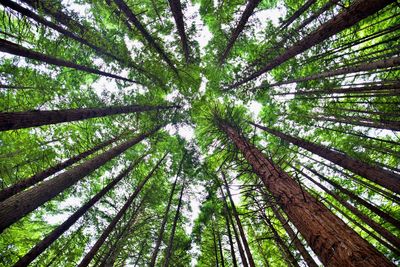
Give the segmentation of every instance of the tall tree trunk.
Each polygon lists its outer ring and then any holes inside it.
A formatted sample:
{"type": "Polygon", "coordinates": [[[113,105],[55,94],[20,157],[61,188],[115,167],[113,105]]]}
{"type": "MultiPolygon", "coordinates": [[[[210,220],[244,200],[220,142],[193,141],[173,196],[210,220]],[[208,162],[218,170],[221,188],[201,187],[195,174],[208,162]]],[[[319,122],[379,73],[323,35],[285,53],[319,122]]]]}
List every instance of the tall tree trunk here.
{"type": "Polygon", "coordinates": [[[238,131],[226,121],[216,118],[217,125],[223,131],[239,150],[247,161],[252,167],[254,172],[260,177],[266,188],[279,203],[280,207],[285,211],[289,219],[300,232],[310,246],[319,257],[322,263],[326,266],[394,266],[371,245],[363,239],[355,232],[307,192],[305,192],[289,175],[273,164],[270,160],[265,157],[261,151],[240,135],[238,131]]]}
{"type": "Polygon", "coordinates": [[[128,199],[124,205],[119,211],[110,223],[106,228],[93,246],[90,250],[85,256],[79,264],[78,267],[84,267],[88,266],[91,261],[104,242],[110,234],[114,229],[121,218],[125,213],[132,203],[136,197],[141,191],[144,186],[147,182],[153,175],[159,167],[161,163],[166,157],[168,153],[166,153],[156,164],[153,168],[148,174],[138,185],[135,190],[128,199]]]}
{"type": "Polygon", "coordinates": [[[253,14],[254,10],[258,5],[261,1],[262,0],[248,0],[246,7],[236,27],[231,34],[230,38],[220,58],[220,64],[223,64],[228,56],[237,39],[241,33],[244,29],[245,26],[251,15],[253,14]]]}
{"type": "Polygon", "coordinates": [[[182,45],[186,63],[189,63],[190,52],[187,37],[185,31],[182,9],[181,5],[180,0],[168,0],[175,22],[182,45]]]}
{"type": "Polygon", "coordinates": [[[136,27],[146,40],[158,53],[163,59],[178,76],[179,76],[178,71],[171,60],[169,58],[165,51],[163,50],[141,23],[128,6],[124,1],[125,0],[114,0],[114,2],[118,7],[125,15],[132,24],[136,27]]]}
{"type": "Polygon", "coordinates": [[[217,226],[217,238],[218,242],[219,252],[221,259],[221,266],[224,267],[225,267],[225,263],[223,253],[223,251],[221,239],[221,233],[220,233],[218,225],[217,226]]]}
{"type": "Polygon", "coordinates": [[[43,204],[52,199],[60,193],[74,184],[84,177],[88,175],[107,162],[116,157],[134,145],[140,142],[160,129],[161,127],[159,126],[138,136],[128,140],[77,166],[49,180],[43,182],[30,189],[21,192],[11,197],[0,203],[0,233],[6,228],[43,204]]]}
{"type": "Polygon", "coordinates": [[[230,250],[231,254],[233,267],[238,267],[235,253],[233,241],[231,232],[230,225],[228,217],[228,210],[225,209],[225,213],[226,213],[224,217],[225,219],[227,232],[230,246],[230,250]]]}
{"type": "Polygon", "coordinates": [[[89,67],[77,64],[73,62],[62,59],[52,56],[37,52],[26,48],[18,44],[13,43],[3,39],[0,39],[0,51],[14,55],[36,60],[57,66],[66,67],[99,75],[103,76],[117,79],[125,81],[130,82],[141,84],[142,83],[126,78],[113,74],[105,72],[89,67]]]}
{"type": "Polygon", "coordinates": [[[181,189],[180,192],[179,200],[175,215],[174,220],[171,231],[171,234],[169,240],[168,246],[166,250],[165,261],[163,265],[163,267],[167,267],[169,266],[169,262],[172,254],[173,248],[173,243],[175,235],[176,228],[178,221],[180,213],[180,209],[182,204],[182,200],[183,194],[185,188],[185,184],[183,184],[181,189]]]}
{"type": "Polygon", "coordinates": [[[217,247],[216,236],[214,227],[215,223],[214,225],[214,221],[213,219],[212,230],[213,240],[215,260],[216,262],[216,267],[218,267],[219,266],[218,251],[217,247]]]}
{"type": "Polygon", "coordinates": [[[264,67],[245,78],[229,86],[228,89],[233,89],[249,81],[258,77],[264,73],[278,66],[297,55],[322,42],[323,41],[347,28],[351,27],[360,21],[374,14],[395,1],[391,0],[355,0],[350,6],[331,19],[320,26],[314,31],[287,49],[278,56],[267,63],[264,67]]]}
{"type": "Polygon", "coordinates": [[[307,0],[299,9],[294,12],[292,16],[291,16],[281,24],[280,29],[281,30],[285,29],[286,28],[294,21],[299,17],[310,7],[314,4],[316,0],[307,0]]]}
{"type": "Polygon", "coordinates": [[[34,260],[55,241],[64,233],[80,218],[94,205],[106,194],[121,180],[129,174],[143,158],[146,155],[143,155],[122,172],[115,178],[105,187],[81,207],[76,211],[65,221],[57,227],[26,254],[21,258],[18,261],[13,267],[18,267],[27,266],[34,260]]]}
{"type": "Polygon", "coordinates": [[[305,140],[288,135],[276,130],[272,129],[250,122],[253,125],[286,141],[294,144],[313,153],[334,163],[357,174],[394,192],[400,193],[400,176],[377,166],[373,166],[350,157],[345,154],[332,150],[322,145],[315,144],[305,140]]]}
{"type": "Polygon", "coordinates": [[[232,209],[232,212],[235,218],[243,244],[247,257],[250,267],[255,267],[255,265],[247,240],[244,230],[242,225],[237,211],[233,200],[229,189],[229,186],[226,179],[224,172],[221,172],[224,182],[228,197],[229,197],[232,209]]]}
{"type": "Polygon", "coordinates": [[[116,137],[103,142],[90,149],[75,156],[65,161],[59,163],[53,166],[30,177],[22,180],[0,191],[0,202],[24,190],[29,187],[34,185],[42,181],[48,177],[68,167],[79,161],[96,152],[108,146],[121,139],[122,135],[116,137]]]}
{"type": "Polygon", "coordinates": [[[293,32],[298,32],[301,30],[315,19],[317,18],[323,13],[328,10],[339,2],[339,0],[328,0],[328,2],[314,13],[303,21],[293,32]]]}
{"type": "Polygon", "coordinates": [[[136,113],[155,110],[155,111],[175,108],[179,108],[179,106],[165,106],[132,105],[128,106],[121,106],[98,108],[69,109],[63,110],[37,111],[15,112],[6,112],[0,113],[0,131],[13,130],[38,126],[68,122],[113,115],[131,113],[136,113]]]}

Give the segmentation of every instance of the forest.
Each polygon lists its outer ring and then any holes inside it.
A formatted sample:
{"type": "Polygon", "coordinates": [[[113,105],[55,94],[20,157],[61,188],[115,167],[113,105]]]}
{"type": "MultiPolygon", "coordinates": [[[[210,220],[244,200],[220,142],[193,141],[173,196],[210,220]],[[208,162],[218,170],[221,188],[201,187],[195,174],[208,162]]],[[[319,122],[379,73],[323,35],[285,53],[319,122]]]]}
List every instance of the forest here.
{"type": "Polygon", "coordinates": [[[276,267],[285,266],[394,267],[400,264],[400,2],[392,0],[26,0],[0,0],[0,266],[85,267],[159,266],[164,267],[276,267]]]}

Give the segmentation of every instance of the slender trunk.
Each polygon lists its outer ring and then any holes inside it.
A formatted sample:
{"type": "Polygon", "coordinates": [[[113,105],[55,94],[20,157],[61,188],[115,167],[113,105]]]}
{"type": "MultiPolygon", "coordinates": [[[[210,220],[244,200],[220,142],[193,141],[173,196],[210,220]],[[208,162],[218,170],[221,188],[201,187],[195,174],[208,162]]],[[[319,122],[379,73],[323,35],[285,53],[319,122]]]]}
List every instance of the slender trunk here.
{"type": "Polygon", "coordinates": [[[269,62],[261,69],[257,71],[245,78],[229,86],[228,89],[233,89],[249,81],[278,66],[297,55],[305,51],[347,28],[352,26],[362,20],[374,14],[388,5],[396,1],[390,0],[355,0],[350,6],[331,19],[320,26],[314,31],[299,41],[269,62]]]}
{"type": "Polygon", "coordinates": [[[254,172],[260,177],[265,186],[288,216],[289,219],[300,232],[310,246],[319,257],[322,263],[326,266],[394,266],[371,245],[363,239],[354,231],[307,192],[303,191],[299,184],[264,156],[261,151],[251,144],[234,128],[227,122],[217,118],[217,124],[220,129],[227,134],[228,138],[232,140],[244,157],[252,167],[254,172]]]}
{"type": "Polygon", "coordinates": [[[28,178],[24,179],[17,183],[0,191],[0,201],[3,201],[8,198],[24,190],[29,187],[34,185],[42,181],[48,177],[68,167],[79,161],[96,152],[108,146],[121,139],[121,135],[103,142],[90,149],[75,156],[65,161],[59,163],[28,178]]]}
{"type": "Polygon", "coordinates": [[[225,211],[226,215],[224,216],[225,218],[227,232],[230,246],[230,250],[232,259],[232,263],[234,267],[238,267],[236,258],[235,253],[232,236],[229,222],[228,215],[228,210],[225,209],[225,211]]]}
{"type": "Polygon", "coordinates": [[[166,53],[159,45],[145,28],[132,11],[124,1],[125,0],[114,0],[114,2],[118,7],[125,15],[128,19],[137,29],[143,36],[146,40],[158,53],[174,72],[179,76],[177,70],[172,61],[171,61],[166,53]]]}
{"type": "Polygon", "coordinates": [[[301,30],[310,23],[317,18],[323,13],[328,10],[339,2],[339,0],[328,0],[328,2],[314,13],[302,22],[293,32],[298,32],[301,30]]]}
{"type": "Polygon", "coordinates": [[[156,164],[146,177],[141,181],[132,194],[110,223],[103,232],[99,238],[90,250],[85,256],[80,263],[78,267],[88,266],[90,262],[109,235],[112,232],[122,216],[123,216],[128,208],[129,208],[136,197],[139,194],[146,183],[153,175],[167,155],[167,152],[156,164]]]}
{"type": "Polygon", "coordinates": [[[189,63],[189,58],[190,54],[188,42],[187,37],[185,31],[182,9],[181,5],[180,0],[168,0],[175,22],[182,45],[183,50],[186,63],[189,63]]]}
{"type": "Polygon", "coordinates": [[[239,231],[247,257],[250,267],[254,267],[255,265],[247,240],[244,230],[242,225],[237,211],[233,200],[229,189],[229,186],[226,179],[224,172],[221,172],[224,182],[228,197],[229,197],[232,209],[232,212],[235,218],[239,231]]]}
{"type": "Polygon", "coordinates": [[[295,13],[282,23],[280,27],[280,30],[282,30],[286,28],[294,21],[299,17],[310,7],[314,4],[316,0],[307,0],[299,9],[295,11],[295,13]]]}
{"type": "Polygon", "coordinates": [[[377,166],[372,166],[366,163],[350,157],[345,154],[332,150],[322,145],[315,144],[305,140],[288,135],[276,130],[272,129],[256,124],[249,122],[253,125],[276,136],[277,136],[286,141],[294,144],[334,163],[359,175],[366,178],[371,181],[380,185],[396,193],[400,193],[400,176],[394,173],[388,171],[377,166]]]}
{"type": "Polygon", "coordinates": [[[218,253],[216,240],[216,236],[214,226],[214,222],[213,220],[212,228],[213,240],[215,260],[216,262],[216,267],[220,266],[219,265],[218,253]]]}
{"type": "Polygon", "coordinates": [[[230,38],[220,58],[220,64],[223,64],[228,56],[237,39],[241,33],[244,29],[247,22],[252,14],[253,14],[254,10],[258,5],[261,1],[262,0],[248,0],[246,7],[236,27],[231,34],[230,38]]]}
{"type": "Polygon", "coordinates": [[[223,254],[222,246],[221,237],[221,232],[220,234],[219,229],[217,225],[217,238],[218,242],[219,252],[221,259],[221,266],[224,267],[225,267],[225,264],[223,254]]]}
{"type": "Polygon", "coordinates": [[[43,182],[30,189],[21,192],[11,197],[0,203],[0,233],[6,228],[43,204],[52,199],[60,193],[73,185],[81,179],[89,174],[107,162],[116,157],[134,145],[140,142],[160,129],[160,125],[150,131],[146,132],[126,141],[79,165],[49,180],[43,182]]]}
{"type": "Polygon", "coordinates": [[[155,111],[175,108],[179,108],[179,106],[165,106],[132,105],[128,106],[121,106],[98,108],[69,109],[63,110],[37,111],[15,112],[6,112],[0,113],[0,131],[13,130],[52,124],[75,121],[120,114],[132,113],[136,113],[155,110],[155,111]]]}
{"type": "Polygon", "coordinates": [[[179,200],[175,215],[174,220],[171,231],[171,234],[169,240],[168,246],[166,250],[165,263],[164,261],[163,267],[167,267],[169,266],[169,262],[172,254],[173,248],[173,243],[175,235],[176,228],[180,213],[180,209],[182,204],[182,199],[185,186],[185,184],[183,184],[180,193],[179,200]]]}
{"type": "Polygon", "coordinates": [[[77,64],[73,62],[62,59],[52,56],[37,52],[26,48],[18,44],[13,43],[3,39],[0,39],[0,51],[14,55],[23,57],[44,62],[50,64],[62,67],[66,67],[99,75],[103,76],[140,84],[139,82],[126,78],[113,74],[105,72],[89,67],[77,64]]]}

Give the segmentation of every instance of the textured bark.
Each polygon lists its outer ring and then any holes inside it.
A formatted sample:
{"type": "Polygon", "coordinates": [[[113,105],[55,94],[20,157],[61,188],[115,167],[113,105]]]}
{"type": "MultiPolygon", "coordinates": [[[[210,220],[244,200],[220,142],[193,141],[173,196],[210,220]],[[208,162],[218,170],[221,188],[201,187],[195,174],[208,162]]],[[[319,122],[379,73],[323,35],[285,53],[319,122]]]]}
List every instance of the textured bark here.
{"type": "Polygon", "coordinates": [[[221,172],[223,178],[226,191],[230,201],[233,215],[235,218],[239,231],[243,244],[243,246],[245,250],[248,262],[250,266],[250,267],[254,267],[255,265],[247,240],[246,235],[245,233],[238,214],[236,207],[232,198],[226,178],[224,172],[221,172]]]}
{"type": "Polygon", "coordinates": [[[110,234],[114,229],[117,224],[121,218],[125,213],[132,203],[136,197],[141,191],[144,186],[147,182],[153,175],[167,155],[167,152],[156,164],[153,168],[148,174],[138,185],[135,190],[128,199],[123,206],[115,216],[108,226],[106,228],[93,246],[90,250],[85,256],[79,264],[78,267],[88,266],[91,261],[99,249],[110,234]]]}
{"type": "Polygon", "coordinates": [[[316,45],[347,28],[351,27],[360,21],[374,14],[388,5],[396,1],[391,0],[354,0],[350,6],[331,19],[320,26],[314,31],[287,49],[278,56],[269,62],[261,69],[257,71],[245,78],[229,86],[228,89],[233,89],[249,81],[258,77],[264,73],[280,65],[286,61],[316,45]]]}
{"type": "Polygon", "coordinates": [[[350,157],[345,154],[332,150],[325,146],[312,143],[308,141],[285,134],[279,131],[262,126],[257,124],[251,123],[251,124],[280,138],[284,140],[309,151],[338,165],[355,173],[396,193],[400,193],[400,176],[377,166],[372,166],[366,163],[350,157]]]}
{"type": "Polygon", "coordinates": [[[52,56],[37,52],[26,48],[18,44],[13,43],[3,39],[0,39],[0,51],[14,55],[36,60],[50,64],[62,67],[66,67],[82,71],[99,75],[103,76],[117,79],[129,82],[137,83],[139,82],[126,78],[113,74],[105,72],[89,67],[77,64],[73,62],[62,59],[52,56]]]}
{"type": "Polygon", "coordinates": [[[231,232],[230,225],[228,217],[228,210],[225,209],[225,211],[226,215],[224,216],[225,218],[227,232],[230,246],[230,250],[232,259],[232,263],[234,267],[238,267],[237,262],[234,247],[232,236],[231,232]]]}
{"type": "Polygon", "coordinates": [[[339,0],[328,0],[328,2],[314,13],[302,22],[294,31],[294,32],[298,32],[301,30],[310,23],[317,18],[323,13],[328,10],[339,2],[339,0]]]}
{"type": "Polygon", "coordinates": [[[294,12],[292,16],[291,16],[281,24],[280,29],[282,30],[286,28],[294,21],[298,18],[310,7],[314,4],[316,0],[307,0],[299,9],[294,12]]]}
{"type": "Polygon", "coordinates": [[[118,7],[125,15],[132,24],[136,27],[146,40],[158,53],[163,59],[178,76],[178,72],[172,61],[171,61],[166,53],[159,45],[145,28],[128,6],[123,0],[114,0],[114,2],[118,7]]]}
{"type": "Polygon", "coordinates": [[[21,192],[11,197],[0,203],[0,233],[6,228],[43,204],[52,199],[60,193],[73,185],[81,179],[88,175],[101,166],[110,160],[116,157],[134,145],[140,142],[160,129],[160,125],[150,131],[146,132],[124,142],[69,170],[60,174],[49,180],[45,181],[30,189],[21,192]]]}
{"type": "Polygon", "coordinates": [[[143,112],[148,111],[170,109],[175,108],[179,108],[179,106],[162,106],[132,105],[130,106],[121,106],[98,108],[69,109],[63,110],[37,111],[15,112],[6,112],[0,113],[0,131],[21,129],[24,128],[35,127],[45,125],[82,120],[92,118],[102,117],[112,115],[143,112]]]}
{"type": "Polygon", "coordinates": [[[181,42],[183,51],[186,62],[187,63],[189,63],[189,59],[190,55],[189,46],[187,38],[185,31],[185,27],[184,25],[182,9],[181,5],[180,0],[168,0],[175,22],[181,42]]]}
{"type": "Polygon", "coordinates": [[[218,126],[233,142],[247,161],[252,167],[254,172],[260,177],[266,188],[278,202],[280,206],[288,216],[289,219],[300,232],[310,246],[325,266],[394,266],[371,245],[363,239],[353,230],[331,212],[323,205],[308,193],[303,190],[289,175],[273,164],[270,160],[265,157],[261,151],[240,135],[238,131],[227,122],[222,120],[218,120],[218,126]]]}
{"type": "Polygon", "coordinates": [[[244,29],[247,22],[252,14],[253,14],[254,10],[258,5],[261,1],[262,0],[248,0],[246,7],[236,27],[231,34],[230,38],[220,58],[220,64],[223,64],[228,56],[230,51],[234,45],[234,44],[241,33],[244,29]]]}
{"type": "Polygon", "coordinates": [[[13,267],[20,267],[29,265],[38,256],[45,250],[64,233],[80,218],[99,200],[106,194],[121,180],[128,175],[137,164],[142,160],[145,155],[143,155],[120,174],[115,178],[105,187],[80,208],[72,214],[69,218],[56,228],[42,240],[18,261],[13,267]]]}

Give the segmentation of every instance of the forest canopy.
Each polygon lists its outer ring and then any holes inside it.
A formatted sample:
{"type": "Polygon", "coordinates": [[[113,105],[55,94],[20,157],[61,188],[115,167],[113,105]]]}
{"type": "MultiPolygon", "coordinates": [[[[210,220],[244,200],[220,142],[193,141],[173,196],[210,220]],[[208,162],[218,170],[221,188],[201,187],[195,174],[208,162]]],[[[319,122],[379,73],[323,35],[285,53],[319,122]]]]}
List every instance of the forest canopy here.
{"type": "Polygon", "coordinates": [[[395,266],[400,264],[400,79],[400,7],[397,0],[142,0],[0,0],[0,266],[163,266],[246,266],[358,266],[395,266]]]}

